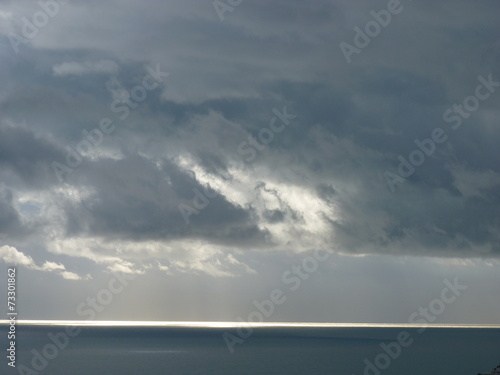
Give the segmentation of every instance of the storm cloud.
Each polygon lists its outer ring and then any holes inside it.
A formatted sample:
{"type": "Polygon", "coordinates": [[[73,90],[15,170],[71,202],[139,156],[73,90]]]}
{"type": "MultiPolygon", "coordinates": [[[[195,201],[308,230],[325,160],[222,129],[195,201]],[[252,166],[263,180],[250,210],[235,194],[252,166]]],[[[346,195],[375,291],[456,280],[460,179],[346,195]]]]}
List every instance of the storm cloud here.
{"type": "Polygon", "coordinates": [[[353,259],[422,259],[423,263],[463,260],[479,268],[500,257],[500,153],[497,142],[500,136],[500,69],[498,3],[458,1],[375,1],[354,3],[340,0],[290,1],[246,1],[221,15],[212,2],[190,1],[70,1],[3,1],[0,5],[0,236],[0,254],[6,263],[17,261],[32,272],[46,271],[75,282],[88,283],[101,272],[119,271],[149,277],[154,274],[241,279],[259,274],[266,280],[273,275],[263,264],[285,264],[316,249],[327,250],[339,263],[355,268],[353,259]]]}

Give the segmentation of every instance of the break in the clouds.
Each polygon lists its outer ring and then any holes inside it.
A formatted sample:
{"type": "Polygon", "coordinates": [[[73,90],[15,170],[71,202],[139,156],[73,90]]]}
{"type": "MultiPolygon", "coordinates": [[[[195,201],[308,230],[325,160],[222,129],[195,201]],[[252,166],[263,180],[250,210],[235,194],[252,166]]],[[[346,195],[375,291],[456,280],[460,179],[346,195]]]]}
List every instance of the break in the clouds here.
{"type": "MultiPolygon", "coordinates": [[[[341,258],[335,262],[352,266],[349,257],[376,263],[379,256],[390,259],[471,259],[479,271],[500,255],[500,156],[497,141],[500,135],[499,3],[461,1],[387,1],[353,2],[337,0],[293,1],[245,1],[234,7],[227,2],[193,1],[1,1],[0,12],[0,253],[3,260],[75,282],[90,283],[95,274],[104,271],[147,276],[157,273],[165,277],[268,278],[301,255],[321,248],[341,258]],[[268,262],[284,265],[270,270],[263,266],[268,262]]],[[[333,262],[323,266],[333,272],[333,262]]]]}

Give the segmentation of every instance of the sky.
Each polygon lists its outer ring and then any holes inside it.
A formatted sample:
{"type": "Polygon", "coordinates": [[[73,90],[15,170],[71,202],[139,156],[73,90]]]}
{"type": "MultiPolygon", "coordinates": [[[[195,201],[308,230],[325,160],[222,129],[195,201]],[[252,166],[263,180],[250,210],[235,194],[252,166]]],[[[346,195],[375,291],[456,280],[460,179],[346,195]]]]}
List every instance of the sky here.
{"type": "MultiPolygon", "coordinates": [[[[182,0],[155,1],[72,0],[0,1],[0,262],[6,280],[8,267],[16,267],[18,319],[213,321],[355,322],[404,323],[420,318],[430,323],[500,324],[500,261],[500,150],[498,146],[500,115],[500,3],[493,1],[465,1],[232,0],[208,1],[182,0]],[[431,309],[426,318],[420,309],[431,309]]],[[[7,291],[2,286],[0,308],[5,311],[7,291]]]]}

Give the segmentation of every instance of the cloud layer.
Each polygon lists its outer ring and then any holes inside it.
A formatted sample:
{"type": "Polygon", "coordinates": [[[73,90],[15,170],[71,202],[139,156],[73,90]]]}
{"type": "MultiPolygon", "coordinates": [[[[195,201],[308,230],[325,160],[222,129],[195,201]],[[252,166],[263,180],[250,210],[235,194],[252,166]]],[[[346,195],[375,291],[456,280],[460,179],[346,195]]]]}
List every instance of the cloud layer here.
{"type": "Polygon", "coordinates": [[[0,61],[0,245],[2,260],[79,281],[97,269],[141,275],[158,271],[168,275],[208,275],[218,278],[258,275],[258,263],[269,261],[278,253],[286,259],[318,248],[346,256],[381,255],[441,258],[488,259],[500,256],[500,153],[498,146],[500,111],[499,27],[497,17],[499,4],[493,2],[443,1],[399,2],[399,12],[371,38],[366,26],[389,8],[387,0],[358,4],[341,0],[289,1],[282,0],[245,2],[220,18],[211,2],[181,1],[76,1],[54,3],[44,11],[39,3],[6,1],[0,6],[0,61]],[[347,60],[340,44],[348,43],[357,49],[347,60]],[[34,18],[38,11],[48,13],[46,23],[34,18]],[[370,43],[360,48],[363,37],[370,43]]]}

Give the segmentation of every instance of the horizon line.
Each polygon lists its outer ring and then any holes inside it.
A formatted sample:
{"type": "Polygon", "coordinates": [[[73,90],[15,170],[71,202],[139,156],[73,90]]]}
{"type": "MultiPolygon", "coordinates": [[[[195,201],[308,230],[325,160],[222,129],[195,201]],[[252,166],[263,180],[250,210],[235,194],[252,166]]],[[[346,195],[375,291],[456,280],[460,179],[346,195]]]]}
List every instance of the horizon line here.
{"type": "MultiPolygon", "coordinates": [[[[149,321],[129,320],[131,321],[119,320],[115,321],[103,320],[98,321],[94,320],[16,320],[16,325],[36,325],[59,326],[89,326],[144,327],[188,327],[211,328],[236,328],[244,326],[261,327],[271,327],[338,328],[418,328],[426,327],[427,328],[500,328],[500,324],[460,324],[456,323],[440,324],[389,323],[361,323],[307,322],[252,322],[230,321],[149,321]]],[[[0,325],[10,324],[8,319],[1,319],[0,325]]]]}

